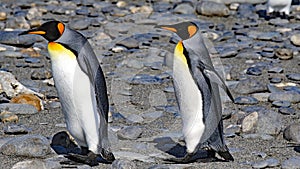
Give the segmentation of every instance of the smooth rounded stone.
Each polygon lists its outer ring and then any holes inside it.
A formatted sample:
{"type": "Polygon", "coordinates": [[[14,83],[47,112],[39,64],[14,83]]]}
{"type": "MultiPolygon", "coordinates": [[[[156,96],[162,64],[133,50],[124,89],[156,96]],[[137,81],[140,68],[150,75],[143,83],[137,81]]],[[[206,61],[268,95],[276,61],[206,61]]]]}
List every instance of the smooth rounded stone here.
{"type": "Polygon", "coordinates": [[[230,13],[230,11],[227,6],[222,3],[213,2],[209,1],[203,1],[199,3],[198,3],[196,7],[196,12],[199,14],[209,16],[228,16],[230,13]]]}
{"type": "Polygon", "coordinates": [[[18,116],[11,112],[7,111],[2,111],[0,114],[0,121],[4,123],[8,123],[12,122],[17,123],[19,120],[18,116]]]}
{"type": "Polygon", "coordinates": [[[161,1],[156,2],[158,3],[154,3],[153,7],[153,11],[156,12],[165,12],[173,8],[173,6],[169,3],[161,1]]]}
{"type": "Polygon", "coordinates": [[[260,52],[260,53],[262,57],[273,58],[275,54],[274,52],[260,52]]]}
{"type": "Polygon", "coordinates": [[[247,104],[257,104],[258,102],[259,101],[255,98],[250,96],[240,96],[234,99],[234,101],[235,104],[242,104],[240,105],[247,104]]]}
{"type": "Polygon", "coordinates": [[[271,19],[269,22],[270,25],[272,25],[284,27],[289,24],[289,21],[285,19],[275,18],[277,19],[271,19]]]}
{"type": "Polygon", "coordinates": [[[49,104],[49,108],[52,109],[56,109],[61,107],[61,103],[56,101],[51,102],[49,104]]]}
{"type": "Polygon", "coordinates": [[[129,49],[139,48],[139,41],[136,40],[136,39],[129,37],[130,38],[126,38],[120,41],[115,45],[118,45],[123,46],[129,49]]]}
{"type": "Polygon", "coordinates": [[[169,93],[174,93],[175,90],[173,86],[169,86],[165,88],[164,91],[164,92],[169,93]]]}
{"type": "Polygon", "coordinates": [[[3,21],[7,19],[7,13],[2,11],[1,13],[0,11],[0,21],[3,21]]]}
{"type": "Polygon", "coordinates": [[[9,125],[4,127],[3,129],[5,134],[16,134],[14,135],[21,134],[26,134],[30,132],[32,130],[30,129],[25,126],[21,124],[11,124],[9,125]]]}
{"type": "Polygon", "coordinates": [[[282,60],[286,60],[294,58],[293,57],[293,51],[291,49],[279,48],[280,49],[276,49],[275,52],[275,56],[282,60]]]}
{"type": "Polygon", "coordinates": [[[227,58],[236,56],[238,53],[237,48],[227,48],[221,52],[220,55],[221,58],[227,58]]]}
{"type": "Polygon", "coordinates": [[[41,169],[39,168],[48,169],[55,169],[62,168],[62,167],[59,161],[47,160],[33,159],[35,160],[27,160],[19,162],[13,165],[11,169],[41,169]]]}
{"type": "Polygon", "coordinates": [[[85,15],[85,16],[89,15],[90,11],[89,12],[88,8],[82,8],[75,10],[75,13],[78,15],[85,15]]]}
{"type": "Polygon", "coordinates": [[[127,116],[126,115],[126,120],[130,123],[142,123],[144,120],[142,116],[135,114],[131,114],[127,116]]]}
{"type": "Polygon", "coordinates": [[[28,63],[40,63],[40,59],[39,58],[27,57],[26,59],[25,57],[25,62],[28,63]]]}
{"type": "Polygon", "coordinates": [[[22,104],[6,103],[2,103],[4,104],[0,104],[0,111],[8,111],[18,115],[28,115],[37,113],[39,111],[32,105],[26,104],[22,104]]]}
{"type": "Polygon", "coordinates": [[[158,76],[146,74],[136,74],[138,75],[134,76],[130,82],[132,84],[145,84],[143,85],[150,84],[160,84],[164,81],[162,80],[158,77],[158,76]]]}
{"type": "Polygon", "coordinates": [[[269,69],[268,72],[269,73],[283,73],[283,68],[281,67],[273,67],[269,69]]]}
{"type": "Polygon", "coordinates": [[[300,167],[300,157],[298,156],[293,156],[295,157],[290,157],[290,158],[282,162],[281,167],[283,169],[299,169],[300,167]]]}
{"type": "Polygon", "coordinates": [[[71,20],[69,24],[69,27],[72,29],[79,30],[83,30],[88,28],[90,24],[90,21],[86,19],[78,19],[76,20],[71,20]]]}
{"type": "Polygon", "coordinates": [[[82,152],[81,151],[67,132],[63,131],[56,133],[52,138],[51,143],[50,145],[53,150],[58,154],[78,153],[82,152]]]}
{"type": "Polygon", "coordinates": [[[231,125],[227,126],[224,130],[224,136],[227,137],[234,137],[235,135],[240,133],[241,129],[241,125],[231,125]]]}
{"type": "Polygon", "coordinates": [[[262,74],[262,71],[259,67],[255,66],[256,67],[251,67],[247,69],[246,73],[250,75],[253,75],[258,76],[262,74]]]}
{"type": "Polygon", "coordinates": [[[155,112],[151,112],[143,113],[142,116],[146,121],[153,121],[159,118],[163,115],[163,111],[153,111],[155,112]]]}
{"type": "Polygon", "coordinates": [[[255,15],[254,10],[255,12],[255,9],[253,5],[249,3],[243,3],[245,4],[240,4],[237,11],[237,15],[240,17],[245,18],[251,18],[255,15]]]}
{"type": "Polygon", "coordinates": [[[300,81],[300,73],[294,73],[290,74],[287,74],[286,76],[289,80],[300,81]]]}
{"type": "Polygon", "coordinates": [[[288,101],[275,101],[271,103],[273,104],[272,105],[276,107],[282,107],[286,108],[291,106],[291,103],[288,101]]]}
{"type": "Polygon", "coordinates": [[[195,10],[194,9],[189,3],[183,3],[178,5],[177,5],[173,11],[174,13],[181,14],[193,14],[195,10]]]}
{"type": "Polygon", "coordinates": [[[24,57],[24,56],[21,52],[13,51],[3,51],[5,52],[1,52],[0,55],[1,57],[10,58],[15,58],[19,59],[24,57]]]}
{"type": "Polygon", "coordinates": [[[286,91],[293,91],[299,93],[300,93],[300,88],[296,86],[288,86],[283,89],[286,91]]]}
{"type": "Polygon", "coordinates": [[[24,35],[20,36],[17,34],[19,34],[23,31],[0,31],[0,43],[8,45],[16,46],[21,47],[27,47],[32,46],[35,42],[40,41],[42,41],[42,37],[39,37],[35,35],[24,35]]]}
{"type": "Polygon", "coordinates": [[[256,60],[261,58],[262,56],[259,54],[255,52],[238,52],[238,55],[237,53],[236,58],[243,59],[255,59],[256,60]]]}
{"type": "Polygon", "coordinates": [[[252,165],[253,168],[266,168],[268,165],[268,163],[265,159],[264,161],[254,162],[252,165]]]}
{"type": "Polygon", "coordinates": [[[253,153],[252,151],[252,154],[257,156],[263,158],[267,157],[267,154],[263,152],[258,151],[254,151],[253,153]]]}
{"type": "Polygon", "coordinates": [[[278,83],[282,82],[282,78],[278,77],[274,77],[270,79],[270,82],[273,83],[278,83]]]}
{"type": "Polygon", "coordinates": [[[282,118],[280,114],[274,111],[270,110],[266,110],[266,111],[259,112],[258,122],[257,123],[256,128],[256,132],[261,134],[265,134],[275,136],[277,136],[280,132],[282,128],[282,118]]]}
{"type": "Polygon", "coordinates": [[[258,113],[256,112],[252,112],[254,113],[251,113],[245,117],[242,121],[241,127],[241,131],[244,133],[248,133],[255,132],[254,130],[256,125],[257,125],[258,121],[258,113]]]}
{"type": "Polygon", "coordinates": [[[131,161],[124,159],[118,159],[114,161],[111,166],[111,169],[133,169],[137,168],[134,162],[132,161],[131,161]]]}
{"type": "Polygon", "coordinates": [[[255,80],[256,79],[247,78],[249,79],[242,80],[241,79],[235,87],[234,90],[236,93],[245,94],[249,94],[254,93],[263,92],[267,90],[267,86],[261,81],[255,80]]]}
{"type": "Polygon", "coordinates": [[[283,107],[279,108],[279,113],[283,114],[284,115],[295,115],[296,114],[296,110],[294,108],[288,107],[283,107]]]}
{"type": "Polygon", "coordinates": [[[300,125],[298,124],[292,124],[288,126],[284,129],[283,135],[284,139],[286,139],[288,141],[297,142],[295,143],[300,143],[300,125]]]}
{"type": "Polygon", "coordinates": [[[156,164],[151,166],[147,169],[170,169],[170,167],[165,165],[160,164],[156,164]]]}
{"type": "Polygon", "coordinates": [[[276,86],[272,84],[268,84],[267,87],[269,92],[274,93],[278,92],[282,92],[282,90],[276,86]]]}
{"type": "Polygon", "coordinates": [[[136,126],[127,126],[125,127],[124,127],[117,132],[118,137],[121,139],[131,140],[135,140],[141,135],[143,131],[140,127],[136,126]]]}
{"type": "Polygon", "coordinates": [[[267,32],[259,34],[256,39],[258,40],[267,41],[273,41],[279,42],[283,41],[281,40],[282,38],[280,33],[276,32],[267,32]]]}
{"type": "Polygon", "coordinates": [[[300,46],[300,34],[295,34],[291,36],[290,40],[292,43],[293,44],[296,46],[300,46]]]}
{"type": "Polygon", "coordinates": [[[292,91],[285,91],[283,92],[279,92],[271,93],[271,95],[269,97],[269,101],[273,102],[274,101],[287,101],[292,103],[296,103],[300,102],[300,93],[299,93],[292,91]]]}
{"type": "Polygon", "coordinates": [[[256,98],[259,102],[260,101],[267,102],[270,95],[270,93],[255,93],[251,95],[253,96],[252,97],[256,98]]]}
{"type": "Polygon", "coordinates": [[[50,153],[51,149],[49,145],[49,142],[46,137],[39,135],[24,135],[26,136],[17,137],[13,139],[1,146],[0,151],[1,149],[2,154],[7,155],[12,155],[30,157],[44,157],[50,153]]]}
{"type": "Polygon", "coordinates": [[[268,167],[276,167],[280,165],[280,161],[274,158],[270,158],[266,160],[264,160],[268,162],[268,167]]]}

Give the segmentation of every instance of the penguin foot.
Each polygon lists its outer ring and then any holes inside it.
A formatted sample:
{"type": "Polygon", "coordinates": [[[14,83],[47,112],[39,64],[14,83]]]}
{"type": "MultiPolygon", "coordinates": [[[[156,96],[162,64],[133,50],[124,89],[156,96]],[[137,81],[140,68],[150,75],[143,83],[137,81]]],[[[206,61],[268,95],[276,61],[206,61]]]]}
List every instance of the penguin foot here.
{"type": "Polygon", "coordinates": [[[166,161],[168,163],[177,163],[184,164],[194,162],[197,160],[192,158],[194,154],[192,153],[187,153],[184,157],[176,158],[164,159],[164,161],[166,161]]]}
{"type": "Polygon", "coordinates": [[[228,152],[230,151],[218,151],[220,152],[216,152],[227,162],[231,161],[235,161],[234,160],[233,156],[228,152]]]}
{"type": "Polygon", "coordinates": [[[92,152],[90,152],[86,155],[83,155],[71,153],[67,154],[67,156],[66,157],[76,162],[87,164],[91,166],[94,166],[98,165],[97,159],[97,155],[92,152]]]}
{"type": "Polygon", "coordinates": [[[115,159],[114,154],[111,152],[107,150],[102,148],[101,154],[102,158],[108,162],[108,163],[112,163],[115,159]]]}

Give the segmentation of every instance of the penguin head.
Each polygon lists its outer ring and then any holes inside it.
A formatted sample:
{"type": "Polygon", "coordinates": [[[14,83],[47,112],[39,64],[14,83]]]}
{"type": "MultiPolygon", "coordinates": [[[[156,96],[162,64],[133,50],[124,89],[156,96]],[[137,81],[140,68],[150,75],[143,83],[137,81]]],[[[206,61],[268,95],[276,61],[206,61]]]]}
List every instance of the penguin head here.
{"type": "Polygon", "coordinates": [[[40,27],[28,30],[21,33],[19,35],[31,34],[35,34],[43,36],[44,38],[50,42],[52,42],[56,40],[61,37],[65,29],[65,25],[61,22],[57,21],[50,21],[41,25],[40,27]]]}
{"type": "Polygon", "coordinates": [[[195,23],[191,22],[183,22],[181,23],[180,23],[172,25],[158,25],[154,27],[159,28],[160,28],[171,31],[175,33],[183,40],[189,39],[190,38],[194,36],[198,30],[199,29],[195,23]]]}

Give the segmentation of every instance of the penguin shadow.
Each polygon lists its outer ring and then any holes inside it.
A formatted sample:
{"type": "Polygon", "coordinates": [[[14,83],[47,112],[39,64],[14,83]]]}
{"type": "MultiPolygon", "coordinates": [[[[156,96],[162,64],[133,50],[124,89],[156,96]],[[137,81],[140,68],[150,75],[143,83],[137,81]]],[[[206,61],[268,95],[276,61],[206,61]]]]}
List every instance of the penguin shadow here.
{"type": "MultiPolygon", "coordinates": [[[[187,154],[185,145],[184,144],[184,140],[182,139],[177,140],[180,142],[175,142],[172,138],[168,137],[161,137],[153,140],[156,144],[154,147],[161,151],[166,153],[177,158],[181,158],[185,156],[187,154]]],[[[215,157],[211,157],[207,151],[205,150],[199,149],[188,161],[188,163],[196,162],[200,162],[205,163],[209,162],[224,161],[215,157]]],[[[171,161],[173,160],[166,159],[162,159],[167,163],[175,163],[171,161]]],[[[185,163],[187,162],[183,162],[181,163],[185,163]]]]}
{"type": "Polygon", "coordinates": [[[272,19],[280,18],[281,19],[293,19],[293,16],[289,16],[284,13],[277,12],[273,12],[268,14],[266,10],[258,10],[256,13],[258,14],[260,18],[263,18],[268,21],[272,19]]]}
{"type": "MultiPolygon", "coordinates": [[[[51,148],[58,154],[60,155],[64,155],[65,158],[69,159],[69,161],[61,161],[61,164],[72,165],[76,165],[84,163],[81,161],[78,161],[75,157],[74,159],[74,154],[77,155],[85,155],[88,153],[88,149],[86,148],[79,148],[77,144],[70,138],[69,134],[65,131],[60,131],[62,132],[59,132],[54,135],[50,144],[51,148]]],[[[101,157],[102,156],[97,156],[97,162],[100,163],[106,163],[108,162],[101,157]]],[[[92,163],[94,164],[89,163],[85,163],[91,166],[94,166],[99,164],[92,163]]]]}

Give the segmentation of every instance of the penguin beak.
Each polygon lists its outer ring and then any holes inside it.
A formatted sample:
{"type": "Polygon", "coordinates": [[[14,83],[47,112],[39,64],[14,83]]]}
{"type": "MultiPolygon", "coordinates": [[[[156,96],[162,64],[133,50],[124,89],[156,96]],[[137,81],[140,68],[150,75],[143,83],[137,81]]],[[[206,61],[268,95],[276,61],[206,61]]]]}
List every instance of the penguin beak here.
{"type": "Polygon", "coordinates": [[[157,25],[153,28],[159,28],[174,32],[175,34],[177,31],[177,30],[174,26],[170,25],[157,25]]]}
{"type": "Polygon", "coordinates": [[[20,33],[19,36],[29,34],[33,34],[42,35],[46,34],[46,32],[38,29],[30,29],[32,30],[25,31],[20,33]]]}

